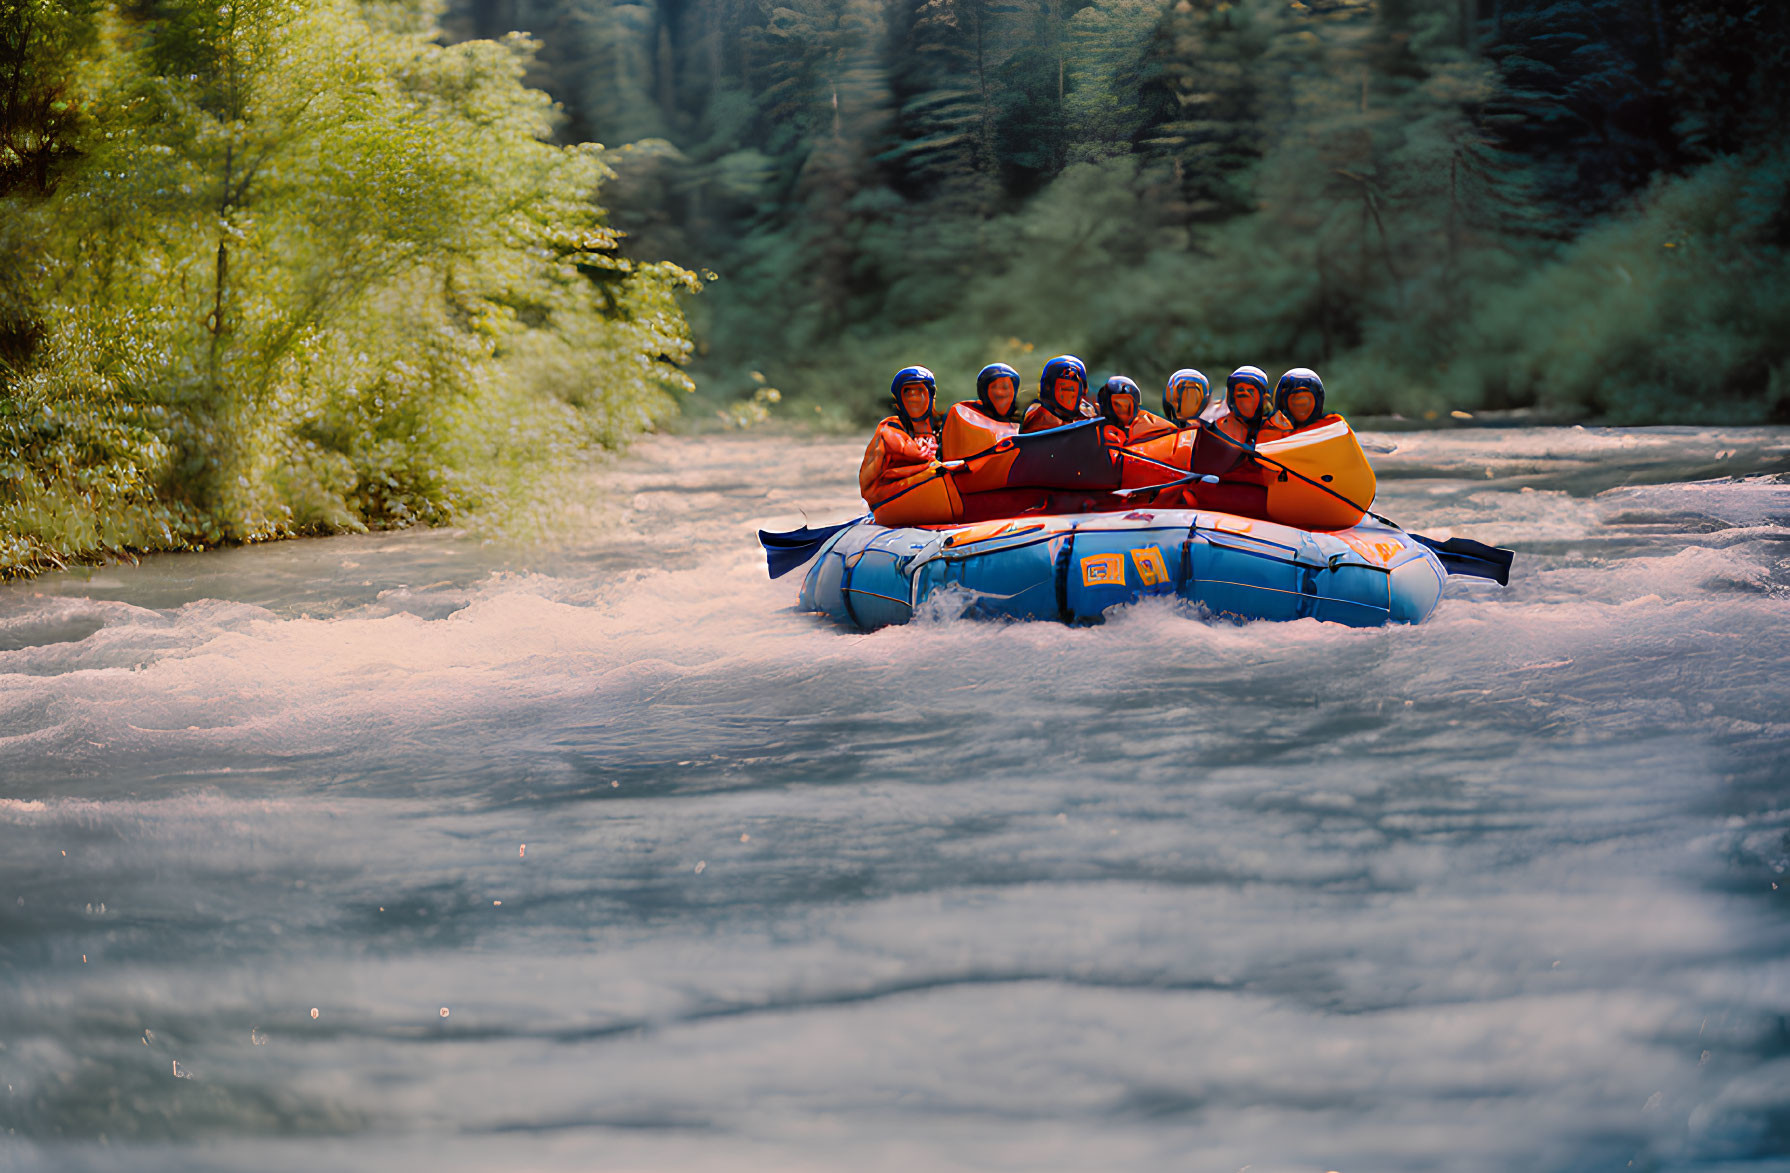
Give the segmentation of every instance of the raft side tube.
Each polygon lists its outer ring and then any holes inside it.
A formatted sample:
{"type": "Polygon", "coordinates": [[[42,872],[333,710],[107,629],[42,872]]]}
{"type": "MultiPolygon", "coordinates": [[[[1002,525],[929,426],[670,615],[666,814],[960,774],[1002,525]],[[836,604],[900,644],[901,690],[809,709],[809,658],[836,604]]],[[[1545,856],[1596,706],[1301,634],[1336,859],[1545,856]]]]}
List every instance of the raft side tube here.
{"type": "Polygon", "coordinates": [[[1063,600],[1066,617],[1082,621],[1096,620],[1112,607],[1152,596],[1175,594],[1185,578],[1183,548],[1193,525],[1191,518],[1186,524],[1117,529],[1093,526],[1075,531],[1063,568],[1063,600]]]}
{"type": "Polygon", "coordinates": [[[1109,608],[1152,596],[1179,595],[1215,615],[1246,619],[1315,619],[1360,627],[1422,622],[1440,602],[1446,574],[1433,553],[1399,530],[1367,525],[1339,533],[1312,533],[1277,524],[1193,510],[1148,510],[1119,515],[1029,518],[946,531],[892,530],[865,522],[842,534],[808,572],[802,605],[862,629],[905,622],[926,598],[948,588],[970,593],[969,616],[1097,622],[1109,608]]]}
{"type": "Polygon", "coordinates": [[[905,529],[897,530],[862,522],[838,534],[822,551],[804,581],[799,603],[802,609],[825,612],[833,620],[866,629],[906,622],[911,615],[912,598],[905,564],[936,537],[923,531],[905,529]]]}
{"type": "Polygon", "coordinates": [[[1039,528],[1007,539],[993,538],[969,548],[933,557],[915,566],[913,584],[916,599],[924,599],[939,591],[954,587],[971,597],[964,614],[977,618],[1054,619],[1061,617],[1053,569],[1059,552],[1070,536],[1063,531],[1039,528]]]}
{"type": "Polygon", "coordinates": [[[912,615],[914,602],[908,569],[915,556],[937,537],[921,537],[908,530],[883,530],[845,560],[841,588],[842,601],[858,626],[869,629],[906,622],[912,615]]]}
{"type": "Polygon", "coordinates": [[[1414,624],[1424,622],[1439,604],[1448,573],[1438,558],[1426,548],[1418,547],[1419,555],[1407,558],[1391,568],[1388,575],[1391,586],[1391,617],[1394,622],[1414,624]]]}

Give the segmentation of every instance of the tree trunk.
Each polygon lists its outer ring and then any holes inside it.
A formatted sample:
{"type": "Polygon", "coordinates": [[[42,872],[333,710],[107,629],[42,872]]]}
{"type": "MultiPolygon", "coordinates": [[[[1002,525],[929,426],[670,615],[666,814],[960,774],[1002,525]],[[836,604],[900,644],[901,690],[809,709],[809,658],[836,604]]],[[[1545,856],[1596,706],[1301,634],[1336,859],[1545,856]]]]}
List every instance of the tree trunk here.
{"type": "MultiPolygon", "coordinates": [[[[225,289],[228,273],[228,256],[227,243],[221,236],[216,251],[214,307],[210,317],[209,327],[214,339],[224,331],[224,309],[225,289]]],[[[213,350],[215,355],[216,346],[214,341],[213,350]]]]}
{"type": "Polygon", "coordinates": [[[215,271],[214,304],[209,320],[208,375],[213,395],[221,395],[221,384],[219,372],[222,337],[226,328],[226,295],[229,266],[228,242],[229,218],[235,195],[234,143],[226,147],[223,179],[217,214],[219,221],[215,271]]]}
{"type": "Polygon", "coordinates": [[[1328,365],[1332,352],[1332,331],[1330,317],[1328,265],[1323,247],[1321,243],[1316,248],[1315,258],[1319,284],[1319,318],[1321,342],[1320,351],[1320,360],[1328,365]]]}
{"type": "Polygon", "coordinates": [[[655,54],[655,83],[657,102],[668,133],[671,129],[676,109],[675,78],[675,58],[668,24],[660,23],[655,54]]]}

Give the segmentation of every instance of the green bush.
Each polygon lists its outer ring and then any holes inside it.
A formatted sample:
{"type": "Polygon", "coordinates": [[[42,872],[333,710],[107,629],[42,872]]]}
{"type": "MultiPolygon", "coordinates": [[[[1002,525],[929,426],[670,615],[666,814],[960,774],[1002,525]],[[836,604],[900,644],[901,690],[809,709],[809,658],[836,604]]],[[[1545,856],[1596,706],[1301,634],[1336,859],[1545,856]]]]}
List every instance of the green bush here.
{"type": "Polygon", "coordinates": [[[534,46],[521,37],[443,47],[411,5],[282,0],[141,0],[106,11],[60,9],[59,19],[93,24],[84,54],[64,54],[64,89],[83,120],[51,184],[14,183],[0,198],[0,317],[16,343],[0,359],[0,575],[121,550],[181,548],[342,529],[443,522],[515,491],[552,462],[592,445],[616,445],[674,410],[691,344],[676,296],[698,282],[677,265],[623,261],[595,194],[610,174],[600,147],[551,145],[555,112],[547,96],[521,85],[534,46]]]}
{"type": "Polygon", "coordinates": [[[1443,379],[1486,404],[1534,403],[1560,414],[1588,415],[1619,423],[1666,422],[1707,423],[1713,414],[1733,422],[1763,422],[1783,418],[1790,404],[1790,153],[1781,147],[1762,154],[1719,159],[1687,177],[1662,180],[1630,210],[1589,231],[1525,279],[1496,289],[1474,317],[1470,341],[1443,379]]]}

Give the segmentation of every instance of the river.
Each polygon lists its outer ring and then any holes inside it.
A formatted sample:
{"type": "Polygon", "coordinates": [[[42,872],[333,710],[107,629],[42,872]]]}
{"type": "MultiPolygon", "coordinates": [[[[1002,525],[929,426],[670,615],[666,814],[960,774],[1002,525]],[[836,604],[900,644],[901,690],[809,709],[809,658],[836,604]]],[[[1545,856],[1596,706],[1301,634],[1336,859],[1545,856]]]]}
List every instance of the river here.
{"type": "Polygon", "coordinates": [[[352,536],[113,564],[0,587],[0,1167],[23,1170],[938,1170],[1790,1170],[1790,430],[1463,429],[1373,435],[1384,512],[1430,534],[1454,531],[1520,551],[1510,587],[1455,578],[1433,621],[1413,629],[1203,621],[1159,600],[1114,612],[1100,627],[977,623],[936,608],[916,624],[861,635],[793,611],[798,577],[767,581],[752,531],[851,516],[859,444],[759,434],[652,439],[581,483],[552,537],[521,545],[454,531],[352,536]]]}

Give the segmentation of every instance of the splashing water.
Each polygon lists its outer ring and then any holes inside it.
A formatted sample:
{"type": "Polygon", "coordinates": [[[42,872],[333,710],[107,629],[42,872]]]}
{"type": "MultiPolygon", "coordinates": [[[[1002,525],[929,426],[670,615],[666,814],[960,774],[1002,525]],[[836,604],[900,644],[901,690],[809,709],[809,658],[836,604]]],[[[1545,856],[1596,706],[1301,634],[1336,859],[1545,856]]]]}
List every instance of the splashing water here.
{"type": "Polygon", "coordinates": [[[1363,632],[1315,623],[1206,625],[1159,601],[1114,612],[1102,627],[968,623],[940,609],[908,627],[850,634],[793,611],[796,578],[767,582],[752,531],[852,516],[856,445],[746,436],[649,442],[576,506],[614,519],[556,547],[510,548],[442,531],[288,543],[73,573],[0,589],[0,1071],[8,1088],[0,1165],[22,1169],[463,1168],[1511,1170],[1763,1168],[1790,1150],[1790,501],[1790,436],[1781,430],[1427,432],[1378,437],[1382,511],[1430,534],[1462,533],[1520,550],[1510,588],[1457,578],[1428,625],[1363,632]]]}

